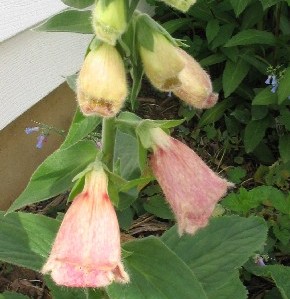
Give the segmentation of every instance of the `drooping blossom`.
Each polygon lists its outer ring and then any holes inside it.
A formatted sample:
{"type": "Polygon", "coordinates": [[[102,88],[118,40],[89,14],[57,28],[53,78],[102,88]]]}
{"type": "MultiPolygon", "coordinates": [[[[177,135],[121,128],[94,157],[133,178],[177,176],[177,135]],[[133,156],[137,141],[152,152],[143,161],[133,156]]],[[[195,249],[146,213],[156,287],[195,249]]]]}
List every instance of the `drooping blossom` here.
{"type": "Polygon", "coordinates": [[[36,126],[38,127],[29,127],[25,128],[25,133],[29,135],[30,134],[35,133],[33,132],[38,132],[40,129],[40,127],[36,126]]]}
{"type": "Polygon", "coordinates": [[[83,114],[88,116],[91,115],[99,115],[105,117],[111,117],[116,115],[123,105],[128,93],[127,86],[125,68],[124,63],[121,56],[118,52],[116,48],[108,44],[104,43],[90,52],[86,57],[80,72],[77,83],[77,97],[80,108],[83,114]]]}
{"type": "Polygon", "coordinates": [[[37,138],[36,148],[41,149],[42,149],[43,145],[43,144],[46,140],[46,136],[42,134],[40,134],[37,138]]]}
{"type": "Polygon", "coordinates": [[[198,229],[206,226],[217,202],[226,194],[227,190],[232,184],[220,177],[208,167],[198,155],[190,148],[181,142],[171,137],[159,128],[153,128],[151,134],[153,152],[150,163],[155,176],[161,187],[175,215],[177,221],[179,234],[181,235],[185,232],[193,235],[198,229]]]}
{"type": "Polygon", "coordinates": [[[185,65],[183,60],[178,53],[178,47],[173,44],[166,36],[154,28],[154,24],[150,17],[144,14],[139,16],[137,20],[137,27],[139,50],[145,73],[153,86],[162,91],[169,91],[181,85],[179,78],[179,74],[185,65]],[[144,36],[149,36],[153,39],[144,40],[144,36]]]}
{"type": "Polygon", "coordinates": [[[92,24],[97,38],[103,41],[112,45],[115,45],[117,40],[124,32],[127,26],[127,22],[128,0],[113,0],[109,1],[105,0],[98,0],[95,5],[93,12],[92,24]]]}
{"type": "Polygon", "coordinates": [[[218,99],[218,94],[213,92],[212,84],[211,80],[209,76],[206,72],[194,58],[181,49],[177,48],[179,55],[183,58],[185,65],[184,69],[180,72],[179,77],[181,85],[173,90],[174,94],[186,103],[199,109],[210,108],[215,105],[218,99]]]}
{"type": "Polygon", "coordinates": [[[126,283],[130,280],[128,275],[125,271],[121,259],[120,234],[118,222],[114,208],[107,193],[107,177],[103,169],[98,169],[87,173],[85,179],[85,185],[83,191],[76,197],[65,215],[62,223],[58,232],[49,257],[42,270],[44,274],[50,272],[52,277],[56,284],[71,287],[103,287],[108,285],[114,281],[122,283],[126,283]]]}
{"type": "Polygon", "coordinates": [[[195,1],[197,0],[161,0],[164,2],[168,5],[169,5],[185,13],[186,12],[187,12],[190,7],[197,2],[195,1]]]}

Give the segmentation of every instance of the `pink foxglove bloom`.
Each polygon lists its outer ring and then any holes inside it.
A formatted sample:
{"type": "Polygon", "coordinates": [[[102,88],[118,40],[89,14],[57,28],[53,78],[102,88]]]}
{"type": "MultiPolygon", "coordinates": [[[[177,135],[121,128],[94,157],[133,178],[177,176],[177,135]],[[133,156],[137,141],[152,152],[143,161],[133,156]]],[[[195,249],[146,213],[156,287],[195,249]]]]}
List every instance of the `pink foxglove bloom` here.
{"type": "Polygon", "coordinates": [[[185,65],[184,69],[180,72],[179,77],[182,85],[173,90],[174,94],[186,103],[199,109],[210,108],[215,105],[218,99],[218,94],[213,92],[212,84],[211,80],[209,76],[206,72],[194,58],[178,47],[177,49],[181,58],[183,58],[185,65]]]}
{"type": "Polygon", "coordinates": [[[90,172],[86,174],[84,190],[76,197],[66,213],[54,243],[49,257],[42,270],[44,274],[50,272],[53,279],[58,285],[62,285],[70,287],[103,287],[108,285],[114,281],[122,283],[127,283],[129,279],[128,275],[125,271],[121,259],[120,234],[118,222],[114,208],[107,194],[107,177],[105,173],[101,168],[90,172]]]}
{"type": "Polygon", "coordinates": [[[227,190],[232,184],[223,179],[213,172],[193,150],[181,142],[171,137],[159,128],[155,128],[151,130],[151,135],[154,153],[151,158],[151,166],[156,177],[174,213],[177,220],[179,234],[181,235],[185,232],[193,235],[198,229],[206,226],[217,202],[226,194],[227,190]]]}

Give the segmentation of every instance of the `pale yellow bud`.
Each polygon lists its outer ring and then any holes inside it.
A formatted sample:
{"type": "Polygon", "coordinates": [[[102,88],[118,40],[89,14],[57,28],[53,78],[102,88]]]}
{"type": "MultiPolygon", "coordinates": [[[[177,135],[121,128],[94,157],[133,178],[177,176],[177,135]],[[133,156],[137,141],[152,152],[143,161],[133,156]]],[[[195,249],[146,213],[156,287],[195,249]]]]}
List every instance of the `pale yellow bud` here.
{"type": "Polygon", "coordinates": [[[173,90],[174,94],[182,100],[191,105],[197,108],[201,109],[205,108],[209,108],[216,104],[218,98],[218,94],[213,93],[212,84],[209,76],[206,72],[195,59],[188,54],[183,50],[179,48],[178,50],[180,57],[182,57],[185,63],[185,67],[180,73],[179,78],[181,82],[181,86],[173,90]]]}
{"type": "Polygon", "coordinates": [[[123,34],[127,26],[127,0],[112,0],[108,2],[107,0],[98,0],[93,11],[93,19],[92,24],[97,38],[112,45],[116,45],[116,40],[123,34]]]}
{"type": "Polygon", "coordinates": [[[171,6],[185,13],[186,12],[187,12],[190,7],[197,2],[195,1],[197,0],[163,0],[166,4],[171,6]]]}
{"type": "Polygon", "coordinates": [[[145,73],[149,79],[153,86],[162,91],[170,91],[177,87],[181,85],[181,83],[179,79],[179,75],[185,65],[183,58],[179,55],[178,51],[178,47],[174,46],[165,36],[160,33],[156,31],[157,32],[152,32],[154,43],[153,48],[153,52],[141,45],[140,48],[140,53],[144,68],[145,73]]]}
{"type": "Polygon", "coordinates": [[[99,115],[105,117],[111,117],[117,114],[121,108],[128,94],[125,69],[122,58],[115,47],[109,45],[104,43],[94,50],[89,53],[86,57],[80,72],[77,84],[77,96],[80,108],[84,115],[99,115]]]}

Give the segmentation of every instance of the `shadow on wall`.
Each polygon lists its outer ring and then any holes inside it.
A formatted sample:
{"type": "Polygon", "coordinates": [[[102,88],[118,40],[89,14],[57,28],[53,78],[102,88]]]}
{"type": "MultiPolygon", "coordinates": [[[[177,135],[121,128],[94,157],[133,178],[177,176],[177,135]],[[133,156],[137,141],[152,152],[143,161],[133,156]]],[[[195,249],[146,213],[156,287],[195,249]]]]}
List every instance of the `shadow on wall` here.
{"type": "Polygon", "coordinates": [[[63,137],[54,133],[49,136],[42,149],[36,149],[37,136],[37,132],[26,136],[24,129],[27,127],[33,127],[37,125],[32,120],[42,123],[67,131],[72,120],[76,107],[75,95],[65,83],[64,83],[10,124],[0,132],[0,138],[1,142],[0,149],[0,179],[1,183],[0,190],[0,210],[6,210],[25,188],[33,172],[45,159],[49,155],[59,147],[63,140],[63,137]]]}

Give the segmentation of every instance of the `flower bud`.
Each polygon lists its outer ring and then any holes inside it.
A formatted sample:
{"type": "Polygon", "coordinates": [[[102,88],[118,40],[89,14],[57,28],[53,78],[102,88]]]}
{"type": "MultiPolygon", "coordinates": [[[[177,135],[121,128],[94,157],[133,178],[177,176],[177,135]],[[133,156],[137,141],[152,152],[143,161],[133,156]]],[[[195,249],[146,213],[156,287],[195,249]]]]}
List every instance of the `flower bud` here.
{"type": "Polygon", "coordinates": [[[181,86],[173,90],[174,94],[182,100],[188,104],[193,106],[199,109],[210,108],[215,105],[218,99],[218,93],[213,93],[212,84],[209,75],[205,72],[197,61],[183,50],[178,47],[178,51],[181,57],[184,59],[185,67],[181,72],[179,76],[181,82],[181,86]]]}
{"type": "Polygon", "coordinates": [[[195,1],[197,0],[163,0],[166,4],[171,6],[185,13],[186,12],[187,12],[190,7],[197,2],[195,1]]]}
{"type": "Polygon", "coordinates": [[[104,0],[98,0],[93,11],[93,17],[92,22],[95,33],[98,39],[103,41],[112,45],[116,45],[116,40],[123,34],[127,26],[127,15],[128,9],[127,4],[127,0],[110,0],[112,1],[104,0]]]}
{"type": "MultiPolygon", "coordinates": [[[[156,31],[151,31],[153,38],[153,49],[152,51],[145,47],[141,43],[140,48],[140,54],[142,61],[145,73],[153,86],[162,91],[169,91],[181,85],[179,78],[180,73],[184,67],[185,63],[178,53],[178,47],[174,46],[164,35],[156,31]]],[[[147,27],[149,31],[151,29],[147,27]]]]}
{"type": "Polygon", "coordinates": [[[150,162],[153,172],[163,191],[174,213],[177,220],[179,234],[181,235],[185,232],[193,235],[198,229],[207,225],[209,217],[212,215],[216,204],[226,193],[228,188],[233,185],[220,177],[210,169],[194,151],[181,142],[171,137],[159,128],[153,128],[151,131],[151,137],[153,144],[153,153],[150,162]]]}
{"type": "Polygon", "coordinates": [[[128,94],[125,70],[124,64],[122,59],[115,47],[104,43],[96,49],[91,51],[86,57],[78,77],[77,88],[77,97],[80,108],[84,115],[99,115],[105,117],[111,117],[117,114],[121,108],[128,94]]]}
{"type": "Polygon", "coordinates": [[[117,217],[107,192],[107,177],[103,169],[98,169],[87,173],[85,179],[85,185],[83,191],[76,197],[65,215],[62,223],[58,232],[49,257],[42,270],[43,275],[50,272],[52,277],[56,284],[71,287],[103,287],[108,285],[114,281],[124,283],[129,282],[129,276],[125,271],[121,259],[120,234],[117,217]]]}

